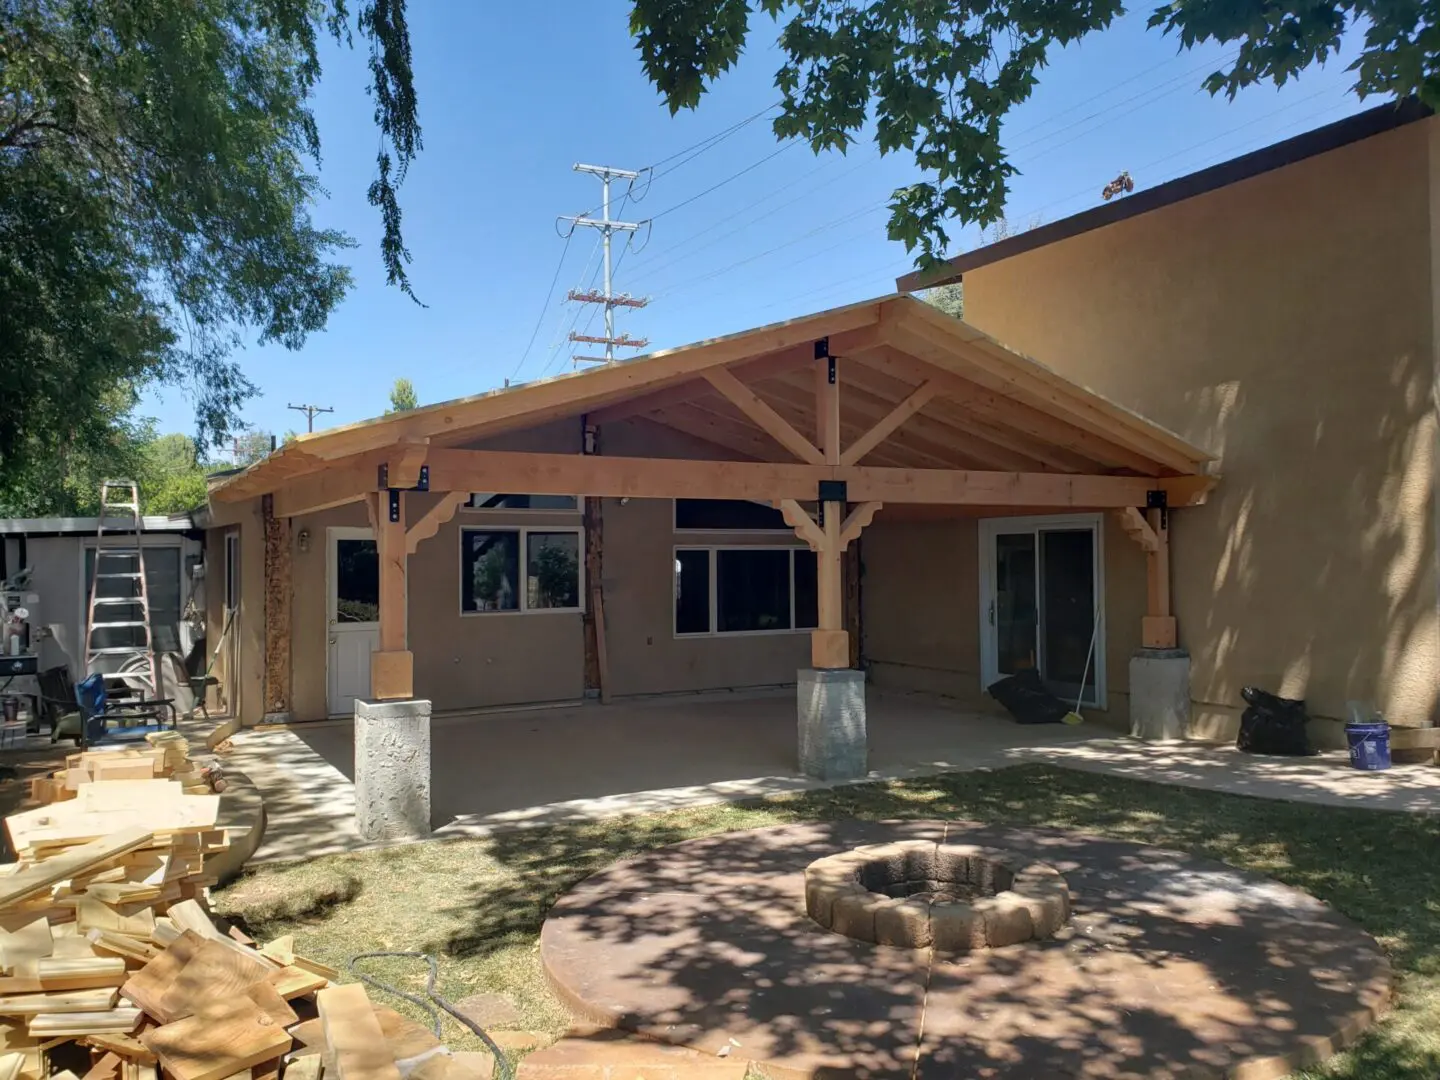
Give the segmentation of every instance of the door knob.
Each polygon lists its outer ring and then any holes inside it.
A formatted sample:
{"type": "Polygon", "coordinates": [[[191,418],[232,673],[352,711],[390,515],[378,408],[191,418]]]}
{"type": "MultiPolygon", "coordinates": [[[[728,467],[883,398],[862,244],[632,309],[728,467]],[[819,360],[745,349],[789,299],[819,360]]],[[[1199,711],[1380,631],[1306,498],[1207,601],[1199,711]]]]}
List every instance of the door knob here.
{"type": "Polygon", "coordinates": [[[334,637],[329,637],[329,645],[334,645],[337,643],[337,639],[334,637]]]}

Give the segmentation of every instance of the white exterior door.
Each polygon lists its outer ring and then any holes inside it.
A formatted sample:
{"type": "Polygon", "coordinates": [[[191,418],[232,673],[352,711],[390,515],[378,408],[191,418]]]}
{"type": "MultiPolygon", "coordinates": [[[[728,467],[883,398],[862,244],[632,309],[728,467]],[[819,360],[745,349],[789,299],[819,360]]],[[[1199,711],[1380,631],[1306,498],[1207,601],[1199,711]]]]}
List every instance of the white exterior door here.
{"type": "Polygon", "coordinates": [[[379,644],[378,603],[378,554],[372,530],[366,528],[332,527],[327,530],[327,710],[332,717],[353,715],[355,700],[369,695],[371,654],[379,644]]]}
{"type": "Polygon", "coordinates": [[[987,687],[1005,676],[1036,669],[1047,689],[1065,701],[1106,707],[1103,554],[1103,523],[1098,513],[1059,516],[985,519],[980,522],[980,629],[982,686],[987,687]]]}

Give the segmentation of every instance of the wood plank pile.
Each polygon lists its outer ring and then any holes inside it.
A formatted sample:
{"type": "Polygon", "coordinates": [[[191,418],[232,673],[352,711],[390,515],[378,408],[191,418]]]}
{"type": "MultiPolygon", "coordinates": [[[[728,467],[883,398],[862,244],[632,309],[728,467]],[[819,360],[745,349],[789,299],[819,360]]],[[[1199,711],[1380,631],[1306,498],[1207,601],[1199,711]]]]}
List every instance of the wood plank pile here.
{"type": "Polygon", "coordinates": [[[208,914],[205,856],[225,849],[225,833],[215,827],[219,801],[179,735],[167,731],[134,749],[75,753],[62,770],[31,785],[38,806],[5,818],[5,834],[19,862],[0,866],[0,1080],[277,1080],[285,1070],[307,1080],[333,1070],[337,1080],[400,1080],[396,1060],[437,1059],[423,1070],[409,1070],[421,1080],[473,1080],[480,1071],[446,1072],[457,1062],[426,1029],[386,1009],[372,1008],[361,986],[330,987],[338,972],[294,953],[292,939],[283,938],[261,947],[235,928],[223,933],[208,914]]]}

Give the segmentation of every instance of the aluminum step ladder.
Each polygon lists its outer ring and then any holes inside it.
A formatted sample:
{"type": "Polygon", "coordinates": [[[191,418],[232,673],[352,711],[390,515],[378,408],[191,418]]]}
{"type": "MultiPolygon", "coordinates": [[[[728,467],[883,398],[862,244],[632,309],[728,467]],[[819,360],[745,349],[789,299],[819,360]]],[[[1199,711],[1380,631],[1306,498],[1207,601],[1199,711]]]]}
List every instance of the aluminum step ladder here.
{"type": "Polygon", "coordinates": [[[94,565],[89,597],[85,657],[87,674],[101,673],[110,692],[126,689],[134,678],[148,680],[148,696],[155,699],[163,697],[152,629],[138,486],[133,480],[118,479],[102,481],[94,565]],[[128,640],[129,644],[117,644],[115,639],[128,640]]]}

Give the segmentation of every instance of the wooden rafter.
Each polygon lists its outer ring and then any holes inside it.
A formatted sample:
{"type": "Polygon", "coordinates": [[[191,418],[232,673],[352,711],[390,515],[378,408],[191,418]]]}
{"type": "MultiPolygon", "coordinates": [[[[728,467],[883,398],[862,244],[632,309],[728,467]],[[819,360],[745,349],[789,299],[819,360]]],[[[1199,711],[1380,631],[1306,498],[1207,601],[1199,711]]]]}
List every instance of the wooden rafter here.
{"type": "Polygon", "coordinates": [[[929,405],[928,414],[983,433],[983,438],[1068,471],[1087,471],[1087,463],[1110,468],[1128,468],[1143,474],[1157,474],[1164,471],[1150,459],[963,377],[932,366],[891,346],[861,355],[863,366],[890,379],[913,385],[925,381],[935,381],[942,395],[929,405]]]}
{"type": "Polygon", "coordinates": [[[386,456],[387,476],[387,486],[402,489],[411,489],[417,487],[420,476],[420,470],[425,461],[428,450],[428,439],[407,438],[392,448],[386,456]]]}
{"type": "Polygon", "coordinates": [[[987,341],[967,343],[945,335],[934,327],[913,321],[897,323],[888,328],[888,340],[903,351],[934,365],[1098,436],[1108,442],[1130,450],[1155,463],[1180,472],[1194,471],[1204,463],[1195,461],[1192,451],[1179,452],[1150,432],[1137,430],[1117,422],[1115,414],[1121,411],[1092,395],[1075,394],[1073,385],[1067,383],[1068,393],[1028,370],[1009,369],[991,352],[987,341]]]}
{"type": "Polygon", "coordinates": [[[900,323],[925,328],[921,333],[933,341],[936,333],[949,344],[959,340],[965,344],[960,351],[968,361],[1018,386],[1024,385],[1053,400],[1063,400],[1070,406],[1100,414],[1109,423],[1111,430],[1119,429],[1134,437],[1142,444],[1162,447],[1177,459],[1186,463],[1183,467],[1186,471],[1201,469],[1212,457],[1194,447],[1177,435],[1103,396],[1068,379],[1038,361],[1008,349],[976,328],[944,314],[933,306],[907,296],[885,302],[881,320],[881,334],[890,326],[891,311],[900,310],[900,323]]]}
{"type": "Polygon", "coordinates": [[[813,465],[825,464],[825,455],[754,392],[724,368],[706,372],[705,377],[712,387],[749,418],[755,425],[763,430],[800,460],[813,465]]]}

